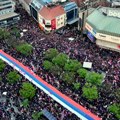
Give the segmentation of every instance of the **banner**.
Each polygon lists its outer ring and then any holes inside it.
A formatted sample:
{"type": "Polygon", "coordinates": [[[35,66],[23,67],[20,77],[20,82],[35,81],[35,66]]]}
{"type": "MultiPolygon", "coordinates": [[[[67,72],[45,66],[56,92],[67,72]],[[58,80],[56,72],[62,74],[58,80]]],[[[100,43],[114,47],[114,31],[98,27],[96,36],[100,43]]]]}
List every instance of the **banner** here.
{"type": "Polygon", "coordinates": [[[56,19],[53,19],[51,22],[51,28],[52,30],[56,29],[56,19]]]}

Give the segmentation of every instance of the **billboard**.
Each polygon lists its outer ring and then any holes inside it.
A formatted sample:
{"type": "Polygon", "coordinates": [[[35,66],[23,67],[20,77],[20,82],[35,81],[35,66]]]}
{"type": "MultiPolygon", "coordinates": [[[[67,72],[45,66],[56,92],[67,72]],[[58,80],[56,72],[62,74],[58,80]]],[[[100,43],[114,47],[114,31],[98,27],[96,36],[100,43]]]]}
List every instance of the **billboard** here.
{"type": "Polygon", "coordinates": [[[51,22],[51,28],[52,30],[56,29],[56,19],[53,19],[51,22]]]}

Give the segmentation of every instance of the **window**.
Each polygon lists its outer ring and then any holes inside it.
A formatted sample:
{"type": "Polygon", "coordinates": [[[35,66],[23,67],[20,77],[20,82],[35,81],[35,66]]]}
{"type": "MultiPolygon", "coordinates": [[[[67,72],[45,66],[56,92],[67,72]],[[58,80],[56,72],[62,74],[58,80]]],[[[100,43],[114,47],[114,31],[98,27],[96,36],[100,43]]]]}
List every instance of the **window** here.
{"type": "Polygon", "coordinates": [[[45,25],[45,27],[50,28],[51,28],[51,25],[45,25]]]}

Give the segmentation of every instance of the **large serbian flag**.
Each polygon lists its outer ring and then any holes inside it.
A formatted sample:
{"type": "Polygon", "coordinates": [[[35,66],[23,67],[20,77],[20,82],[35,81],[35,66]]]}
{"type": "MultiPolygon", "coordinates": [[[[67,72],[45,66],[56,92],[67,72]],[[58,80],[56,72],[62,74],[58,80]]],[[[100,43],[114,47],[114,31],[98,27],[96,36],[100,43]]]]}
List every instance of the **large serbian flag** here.
{"type": "Polygon", "coordinates": [[[51,26],[52,30],[56,29],[56,19],[53,19],[51,22],[51,26]]]}

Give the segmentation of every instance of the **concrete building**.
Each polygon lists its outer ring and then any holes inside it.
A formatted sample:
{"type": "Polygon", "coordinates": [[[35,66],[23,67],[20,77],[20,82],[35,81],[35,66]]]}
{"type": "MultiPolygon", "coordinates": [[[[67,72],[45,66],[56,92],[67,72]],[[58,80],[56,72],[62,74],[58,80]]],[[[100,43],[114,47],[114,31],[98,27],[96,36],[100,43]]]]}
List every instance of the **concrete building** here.
{"type": "Polygon", "coordinates": [[[54,7],[54,6],[51,8],[44,6],[39,12],[38,16],[39,22],[38,20],[39,24],[39,25],[42,30],[49,31],[53,30],[58,29],[66,25],[66,15],[64,10],[62,6],[59,5],[57,6],[54,7]]]}
{"type": "Polygon", "coordinates": [[[60,28],[61,28],[67,24],[72,24],[78,21],[79,20],[78,11],[78,7],[76,3],[75,2],[67,1],[66,3],[66,0],[19,0],[22,5],[25,9],[38,23],[40,28],[45,31],[48,32],[53,31],[51,30],[56,30],[60,28]]]}
{"type": "Polygon", "coordinates": [[[15,2],[14,2],[11,0],[0,0],[0,27],[4,27],[17,23],[18,20],[20,19],[18,14],[14,12],[15,8],[15,2]]]}
{"type": "Polygon", "coordinates": [[[95,43],[99,46],[104,48],[109,49],[120,52],[120,9],[112,8],[101,7],[101,8],[96,9],[93,13],[89,15],[86,21],[85,27],[87,31],[87,35],[90,40],[95,43]]]}

